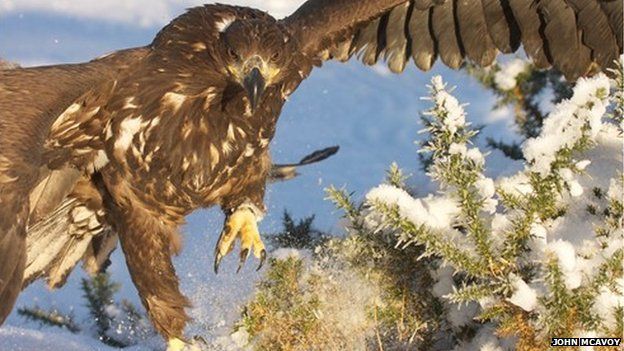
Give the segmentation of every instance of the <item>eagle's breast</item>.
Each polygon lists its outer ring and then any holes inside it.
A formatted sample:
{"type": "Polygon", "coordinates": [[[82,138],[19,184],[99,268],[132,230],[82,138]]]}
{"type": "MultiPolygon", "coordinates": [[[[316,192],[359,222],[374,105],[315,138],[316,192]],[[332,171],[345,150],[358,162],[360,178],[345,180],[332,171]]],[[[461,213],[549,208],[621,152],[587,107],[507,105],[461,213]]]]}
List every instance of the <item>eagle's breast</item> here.
{"type": "Polygon", "coordinates": [[[244,188],[246,183],[267,177],[268,146],[274,134],[276,122],[284,100],[278,87],[269,91],[260,107],[252,115],[247,99],[242,91],[224,99],[222,89],[207,87],[197,94],[188,94],[178,91],[169,91],[161,93],[159,98],[149,100],[141,96],[127,96],[116,105],[110,107],[116,111],[105,131],[106,149],[112,164],[131,185],[139,197],[148,197],[155,201],[187,208],[203,207],[219,203],[220,199],[244,188]]]}

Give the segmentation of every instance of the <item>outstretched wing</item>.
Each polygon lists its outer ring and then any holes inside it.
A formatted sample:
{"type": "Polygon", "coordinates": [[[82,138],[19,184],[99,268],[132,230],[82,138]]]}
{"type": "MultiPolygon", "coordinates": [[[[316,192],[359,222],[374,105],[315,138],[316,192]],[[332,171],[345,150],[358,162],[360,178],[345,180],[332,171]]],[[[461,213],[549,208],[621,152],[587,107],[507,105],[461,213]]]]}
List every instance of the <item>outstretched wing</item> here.
{"type": "Polygon", "coordinates": [[[594,70],[609,68],[622,52],[622,1],[618,0],[414,0],[410,1],[384,0],[351,1],[347,0],[310,0],[284,21],[299,38],[307,54],[323,60],[334,59],[345,61],[356,54],[365,64],[372,65],[384,59],[393,72],[402,72],[411,58],[421,70],[429,70],[439,57],[447,66],[457,69],[467,59],[482,66],[491,64],[499,52],[512,53],[521,46],[538,67],[554,66],[571,81],[594,70]]]}
{"type": "Polygon", "coordinates": [[[146,55],[149,49],[141,48],[122,51],[84,64],[30,68],[0,69],[0,324],[4,320],[11,310],[16,297],[22,287],[23,275],[26,262],[26,229],[31,214],[44,218],[47,211],[54,211],[65,198],[59,194],[68,194],[75,186],[70,182],[58,182],[40,194],[33,193],[41,182],[48,178],[49,171],[44,165],[44,144],[54,122],[74,103],[88,91],[92,91],[106,82],[115,81],[120,74],[146,55]],[[32,196],[43,206],[36,205],[32,209],[30,202],[32,196]],[[40,209],[33,213],[36,206],[40,209]]]}

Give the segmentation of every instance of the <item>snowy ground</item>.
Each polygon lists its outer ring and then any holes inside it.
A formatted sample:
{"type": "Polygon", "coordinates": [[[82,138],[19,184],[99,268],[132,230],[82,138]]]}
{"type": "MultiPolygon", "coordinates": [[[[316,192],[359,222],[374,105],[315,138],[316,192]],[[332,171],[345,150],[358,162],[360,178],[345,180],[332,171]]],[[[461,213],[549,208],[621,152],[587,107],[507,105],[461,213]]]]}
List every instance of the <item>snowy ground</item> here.
{"type": "MultiPolygon", "coordinates": [[[[481,141],[487,136],[508,140],[515,136],[508,128],[511,122],[506,111],[490,111],[494,98],[483,91],[473,79],[437,65],[432,73],[423,73],[410,66],[403,75],[393,75],[383,67],[366,68],[356,62],[345,64],[331,63],[316,71],[298,90],[284,109],[272,147],[274,158],[277,162],[294,161],[312,150],[336,144],[341,146],[340,153],[330,160],[303,170],[303,175],[294,181],[273,185],[266,199],[271,212],[260,227],[265,233],[279,230],[282,211],[287,208],[296,218],[316,213],[318,229],[339,232],[339,217],[330,203],[324,200],[324,188],[330,185],[342,186],[361,194],[379,183],[390,163],[394,161],[414,175],[413,183],[425,193],[430,189],[419,169],[414,141],[417,137],[419,113],[427,104],[418,98],[427,94],[425,85],[433,74],[442,74],[450,84],[457,85],[457,96],[463,101],[473,102],[466,109],[474,125],[486,125],[481,134],[481,141]]],[[[86,60],[117,48],[141,45],[149,42],[164,19],[149,19],[136,26],[126,23],[95,20],[79,11],[70,12],[59,10],[50,11],[45,2],[1,0],[0,10],[18,8],[0,17],[0,57],[30,65],[43,63],[74,62],[86,60]]],[[[186,235],[185,249],[175,262],[183,289],[195,305],[191,313],[195,320],[188,328],[189,335],[201,334],[214,343],[219,343],[219,336],[227,336],[232,322],[240,313],[238,307],[250,293],[258,276],[249,265],[242,274],[235,275],[235,258],[226,259],[218,277],[212,271],[213,249],[222,221],[220,211],[213,209],[191,215],[183,231],[186,235]]],[[[111,350],[87,335],[76,335],[56,329],[42,328],[25,320],[14,312],[0,329],[0,351],[23,350],[111,350]]],[[[63,311],[71,311],[79,322],[88,318],[78,286],[83,273],[76,270],[65,288],[51,293],[40,283],[33,284],[19,298],[16,306],[56,307],[63,311]]],[[[123,284],[119,297],[140,304],[119,251],[114,254],[110,271],[114,280],[123,284]]],[[[493,166],[488,175],[499,173],[508,165],[500,153],[491,153],[488,165],[493,166]]],[[[131,350],[149,350],[160,345],[157,339],[131,350]]],[[[283,1],[272,1],[267,3],[284,12],[283,1]]]]}

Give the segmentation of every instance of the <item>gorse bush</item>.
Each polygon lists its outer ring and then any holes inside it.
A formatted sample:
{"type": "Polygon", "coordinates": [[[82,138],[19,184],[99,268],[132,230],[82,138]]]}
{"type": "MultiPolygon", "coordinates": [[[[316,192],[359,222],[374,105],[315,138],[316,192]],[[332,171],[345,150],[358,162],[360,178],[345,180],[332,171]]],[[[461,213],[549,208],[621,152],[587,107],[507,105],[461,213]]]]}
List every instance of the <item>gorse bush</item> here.
{"type": "Polygon", "coordinates": [[[622,276],[622,132],[608,120],[610,82],[604,75],[578,81],[571,99],[560,102],[544,121],[540,134],[527,140],[521,148],[527,162],[524,170],[513,176],[495,181],[483,176],[484,156],[469,142],[476,133],[466,123],[464,110],[437,76],[430,87],[433,107],[427,113],[426,129],[430,136],[423,151],[432,153],[432,161],[429,176],[439,184],[439,193],[419,199],[396,187],[383,185],[368,192],[366,202],[375,226],[393,230],[400,245],[418,245],[423,247],[425,257],[436,257],[444,268],[434,272],[436,294],[445,299],[451,324],[457,327],[471,325],[476,345],[470,345],[471,339],[458,335],[454,338],[460,346],[506,345],[499,336],[515,337],[517,350],[547,349],[551,337],[613,336],[622,334],[623,281],[622,276]],[[451,314],[455,309],[464,310],[464,319],[451,314]]]}
{"type": "Polygon", "coordinates": [[[486,156],[472,142],[478,132],[467,122],[465,110],[439,76],[432,79],[430,89],[431,108],[423,114],[426,136],[420,157],[428,162],[427,174],[439,189],[433,194],[419,196],[406,185],[407,181],[395,164],[389,169],[387,182],[369,191],[362,203],[356,203],[346,191],[332,188],[328,191],[330,199],[346,213],[348,236],[319,244],[307,258],[274,259],[253,300],[249,303],[239,330],[248,332],[248,347],[258,350],[343,350],[343,344],[352,350],[548,350],[551,337],[617,337],[623,334],[624,302],[623,242],[622,109],[623,84],[621,67],[611,81],[603,74],[579,80],[571,91],[555,74],[535,73],[532,67],[515,62],[488,72],[473,72],[489,87],[498,91],[501,104],[512,103],[524,142],[520,145],[490,145],[497,148],[510,147],[507,154],[524,162],[524,169],[511,176],[492,179],[485,176],[486,156]],[[549,114],[542,113],[537,97],[547,82],[557,103],[549,114]],[[349,305],[350,322],[325,312],[349,305]]]}
{"type": "Polygon", "coordinates": [[[280,249],[275,252],[274,258],[270,259],[268,272],[260,284],[253,300],[246,305],[238,329],[248,337],[250,347],[257,350],[353,350],[365,349],[372,331],[370,320],[366,310],[362,308],[376,300],[376,287],[368,285],[366,281],[351,271],[312,263],[295,250],[289,249],[280,249]]]}

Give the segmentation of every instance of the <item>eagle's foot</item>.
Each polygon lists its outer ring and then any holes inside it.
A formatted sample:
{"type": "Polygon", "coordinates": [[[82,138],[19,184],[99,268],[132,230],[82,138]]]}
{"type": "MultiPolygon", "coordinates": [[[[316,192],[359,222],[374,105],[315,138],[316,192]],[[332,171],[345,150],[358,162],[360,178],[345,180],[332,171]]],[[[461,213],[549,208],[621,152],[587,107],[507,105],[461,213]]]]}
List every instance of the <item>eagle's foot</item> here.
{"type": "Polygon", "coordinates": [[[166,351],[201,351],[205,349],[203,346],[207,346],[206,341],[201,337],[195,336],[191,342],[186,342],[180,339],[176,338],[170,339],[167,344],[167,348],[166,351]]]}
{"type": "Polygon", "coordinates": [[[253,211],[247,207],[240,207],[226,218],[225,225],[215,249],[215,255],[214,270],[217,274],[221,259],[233,250],[236,238],[240,236],[241,243],[240,260],[237,272],[240,271],[249,255],[252,250],[254,254],[260,261],[257,271],[262,267],[266,258],[266,252],[265,247],[261,239],[257,224],[257,218],[253,211]]]}

